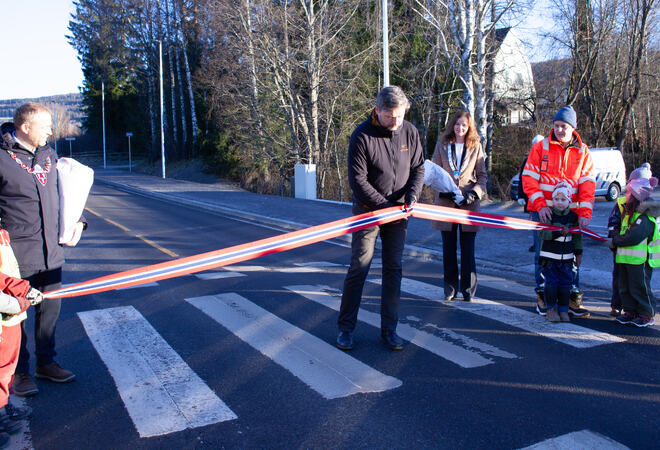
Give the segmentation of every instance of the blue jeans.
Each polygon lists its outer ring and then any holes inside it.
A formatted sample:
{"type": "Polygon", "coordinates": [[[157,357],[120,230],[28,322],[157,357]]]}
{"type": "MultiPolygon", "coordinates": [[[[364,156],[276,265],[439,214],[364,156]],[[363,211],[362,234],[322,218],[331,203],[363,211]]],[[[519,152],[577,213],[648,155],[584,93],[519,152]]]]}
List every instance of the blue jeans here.
{"type": "MultiPolygon", "coordinates": [[[[535,285],[536,283],[535,292],[541,292],[544,290],[545,282],[545,278],[541,267],[538,263],[541,245],[541,240],[537,231],[533,231],[534,256],[535,274],[535,285]]],[[[573,273],[572,280],[571,292],[580,292],[579,283],[579,268],[573,263],[572,270],[573,273]]],[[[529,214],[532,221],[540,222],[539,212],[533,211],[529,214]]]]}

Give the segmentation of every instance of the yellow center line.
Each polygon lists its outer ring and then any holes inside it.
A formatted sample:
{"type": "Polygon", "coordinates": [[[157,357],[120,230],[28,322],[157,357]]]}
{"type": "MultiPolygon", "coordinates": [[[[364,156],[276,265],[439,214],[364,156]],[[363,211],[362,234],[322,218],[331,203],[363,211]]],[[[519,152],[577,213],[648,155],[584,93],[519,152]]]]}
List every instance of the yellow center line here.
{"type": "Polygon", "coordinates": [[[130,233],[135,237],[141,240],[147,244],[155,248],[172,257],[180,257],[177,253],[163,247],[139,234],[135,234],[128,228],[110,219],[104,217],[99,213],[87,207],[86,206],[85,210],[94,215],[119,228],[126,232],[130,233]]]}

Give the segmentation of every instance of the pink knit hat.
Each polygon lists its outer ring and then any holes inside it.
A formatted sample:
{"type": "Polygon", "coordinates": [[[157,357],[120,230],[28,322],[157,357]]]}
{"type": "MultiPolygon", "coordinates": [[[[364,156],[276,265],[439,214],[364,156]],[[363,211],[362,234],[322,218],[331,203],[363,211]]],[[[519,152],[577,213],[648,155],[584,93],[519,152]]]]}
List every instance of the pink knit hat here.
{"type": "Polygon", "coordinates": [[[631,172],[629,177],[629,181],[640,178],[652,178],[651,166],[648,162],[644,162],[640,167],[635,169],[631,172]]]}
{"type": "Polygon", "coordinates": [[[644,164],[630,173],[630,180],[626,187],[626,191],[629,191],[638,201],[644,201],[649,198],[654,189],[658,184],[658,179],[652,176],[651,168],[649,163],[644,163],[644,164]]]}

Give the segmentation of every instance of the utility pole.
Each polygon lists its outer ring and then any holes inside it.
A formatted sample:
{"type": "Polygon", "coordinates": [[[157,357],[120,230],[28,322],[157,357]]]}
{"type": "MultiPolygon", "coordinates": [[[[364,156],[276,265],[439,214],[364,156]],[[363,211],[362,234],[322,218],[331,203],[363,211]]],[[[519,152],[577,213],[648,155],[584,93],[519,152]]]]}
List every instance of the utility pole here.
{"type": "Polygon", "coordinates": [[[382,0],[382,25],[383,33],[382,37],[383,55],[383,87],[389,86],[389,64],[388,23],[388,13],[387,0],[382,0]]]}
{"type": "Polygon", "coordinates": [[[162,51],[162,41],[159,41],[159,70],[160,92],[160,110],[161,132],[161,156],[162,178],[165,179],[166,177],[165,154],[164,131],[164,124],[163,83],[163,74],[162,51]]]}
{"type": "Polygon", "coordinates": [[[102,127],[103,157],[103,161],[104,165],[103,166],[105,170],[106,168],[106,143],[105,122],[104,97],[104,83],[102,80],[102,127]]]}
{"type": "Polygon", "coordinates": [[[54,149],[57,154],[57,130],[55,117],[55,113],[54,102],[51,102],[51,106],[52,114],[51,114],[53,126],[54,145],[54,149]]]}

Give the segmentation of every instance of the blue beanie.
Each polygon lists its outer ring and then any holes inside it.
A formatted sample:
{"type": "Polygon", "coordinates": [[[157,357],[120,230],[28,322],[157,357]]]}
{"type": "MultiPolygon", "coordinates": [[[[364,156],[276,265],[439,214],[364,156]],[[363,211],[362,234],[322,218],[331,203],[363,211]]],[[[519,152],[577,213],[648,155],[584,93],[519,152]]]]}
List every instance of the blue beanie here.
{"type": "Polygon", "coordinates": [[[553,122],[559,120],[567,123],[573,127],[573,128],[577,128],[577,118],[576,113],[572,106],[568,105],[568,106],[563,107],[557,112],[553,118],[553,122]]]}

